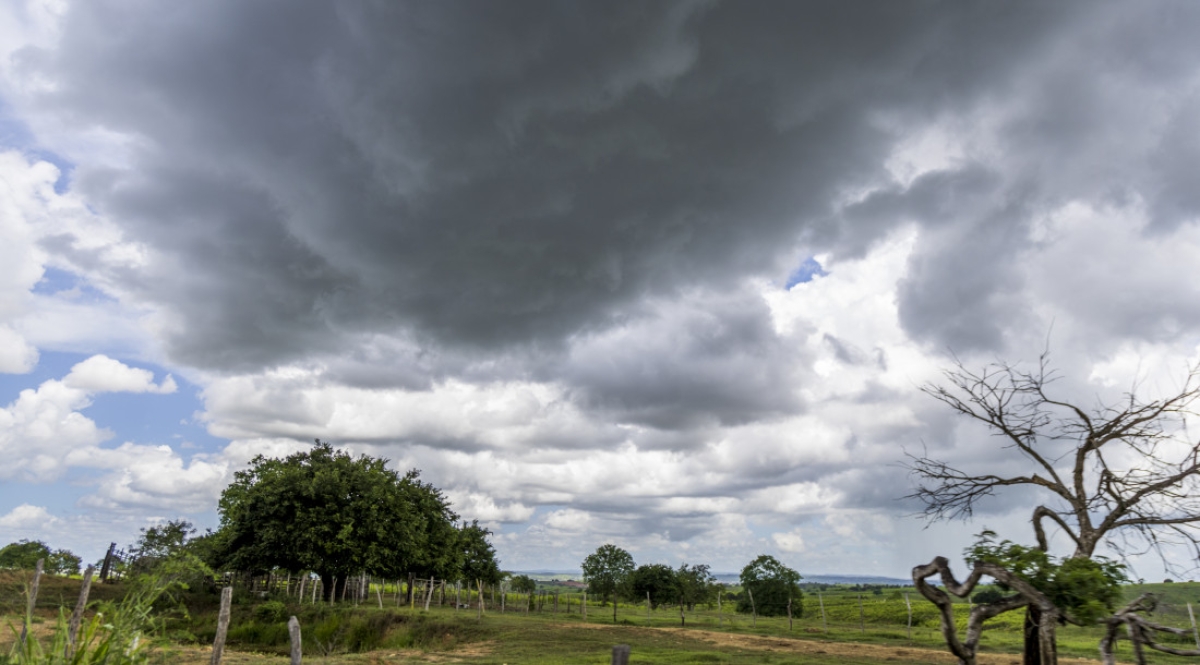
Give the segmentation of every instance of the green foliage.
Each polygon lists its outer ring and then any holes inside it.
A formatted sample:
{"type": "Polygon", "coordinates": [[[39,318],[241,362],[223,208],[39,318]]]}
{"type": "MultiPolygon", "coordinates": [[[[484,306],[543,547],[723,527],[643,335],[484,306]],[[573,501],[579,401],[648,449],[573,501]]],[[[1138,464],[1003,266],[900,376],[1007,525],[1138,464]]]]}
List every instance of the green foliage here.
{"type": "MultiPolygon", "coordinates": [[[[1123,564],[1100,557],[1073,557],[1058,562],[1045,551],[1017,544],[1007,540],[996,542],[994,532],[986,530],[979,534],[977,542],[964,553],[969,562],[983,561],[1001,566],[1028,582],[1044,594],[1073,620],[1081,624],[1091,624],[1112,611],[1121,597],[1121,585],[1128,581],[1123,564]]],[[[997,583],[1001,591],[1010,591],[1006,585],[997,583]]]]}
{"type": "Polygon", "coordinates": [[[719,586],[714,575],[710,571],[710,567],[705,564],[697,564],[690,566],[684,562],[675,574],[678,586],[680,601],[690,609],[699,604],[710,604],[715,601],[716,596],[719,586]]]}
{"type": "Polygon", "coordinates": [[[81,559],[68,550],[61,549],[52,551],[43,541],[20,540],[0,548],[0,568],[10,568],[30,570],[34,569],[38,559],[44,559],[43,568],[45,573],[63,576],[76,574],[80,571],[81,559]]]}
{"type": "Polygon", "coordinates": [[[629,581],[635,567],[633,558],[627,551],[612,544],[605,544],[598,548],[596,552],[587,556],[581,564],[584,579],[588,584],[589,592],[600,595],[605,603],[611,598],[615,603],[615,598],[629,581]]]}
{"type": "Polygon", "coordinates": [[[311,450],[282,459],[254,458],[249,469],[236,473],[234,481],[222,494],[219,505],[222,527],[215,538],[220,550],[216,560],[226,567],[242,570],[282,569],[292,571],[313,570],[322,576],[327,594],[333,592],[332,577],[344,578],[362,572],[394,579],[410,572],[449,578],[460,572],[459,532],[452,523],[457,518],[439,490],[418,480],[418,472],[412,471],[402,476],[386,468],[386,460],[364,456],[355,458],[319,441],[311,450]]]}
{"type": "Polygon", "coordinates": [[[66,576],[78,574],[81,568],[81,558],[68,550],[59,549],[50,553],[44,564],[44,568],[47,573],[62,576],[66,576]]]}
{"type": "MultiPolygon", "coordinates": [[[[0,665],[141,665],[151,662],[150,650],[155,632],[161,632],[162,623],[153,608],[167,594],[178,588],[178,582],[168,577],[160,576],[144,576],[129,586],[125,598],[118,602],[106,601],[98,602],[95,614],[81,625],[74,651],[68,655],[68,626],[65,608],[61,609],[55,629],[45,644],[30,630],[25,643],[16,642],[7,656],[0,656],[0,665]]],[[[36,619],[27,614],[23,623],[28,630],[36,619]]],[[[14,633],[20,632],[12,626],[14,633]]]]}
{"type": "Polygon", "coordinates": [[[1007,596],[999,589],[993,586],[988,586],[982,588],[971,596],[971,601],[976,604],[987,604],[997,602],[1007,596]]]}
{"type": "Polygon", "coordinates": [[[644,564],[636,568],[631,575],[630,584],[631,591],[630,598],[636,602],[649,597],[653,609],[661,605],[676,602],[680,600],[679,586],[675,571],[670,567],[664,564],[644,564]]]}
{"type": "Polygon", "coordinates": [[[51,552],[48,546],[42,541],[21,540],[5,546],[0,551],[0,568],[12,568],[30,570],[34,569],[38,559],[45,559],[49,557],[51,552]]]}
{"type": "Polygon", "coordinates": [[[526,575],[517,575],[511,579],[510,587],[513,592],[522,593],[533,593],[536,589],[536,581],[526,575]]]}
{"type": "Polygon", "coordinates": [[[256,620],[267,623],[271,623],[283,621],[287,616],[287,607],[283,602],[272,600],[263,603],[254,608],[253,616],[256,620]]]}
{"type": "Polygon", "coordinates": [[[800,575],[769,555],[761,555],[743,569],[740,576],[741,586],[749,592],[746,596],[738,601],[737,611],[747,613],[753,611],[762,616],[778,616],[787,614],[789,599],[791,600],[793,616],[802,616],[802,593],[799,585],[800,575]],[[753,602],[749,597],[753,594],[753,602]]]}
{"type": "Polygon", "coordinates": [[[494,549],[487,539],[491,534],[489,530],[478,525],[477,520],[468,525],[464,525],[458,532],[458,552],[460,557],[460,576],[470,582],[481,581],[485,584],[497,584],[502,576],[494,549]]]}

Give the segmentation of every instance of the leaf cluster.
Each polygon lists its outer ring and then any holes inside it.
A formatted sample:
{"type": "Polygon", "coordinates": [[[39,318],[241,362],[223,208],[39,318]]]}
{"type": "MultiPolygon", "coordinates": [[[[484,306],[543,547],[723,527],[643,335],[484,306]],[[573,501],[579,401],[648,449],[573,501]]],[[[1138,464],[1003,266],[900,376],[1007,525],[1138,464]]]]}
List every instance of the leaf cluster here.
{"type": "Polygon", "coordinates": [[[440,489],[420,481],[417,470],[401,475],[385,466],[388,460],[366,456],[354,457],[318,440],[312,449],[280,459],[256,457],[248,469],[235,474],[234,482],[222,493],[219,505],[222,526],[215,536],[216,560],[225,568],[254,571],[278,568],[294,572],[307,570],[344,579],[348,575],[362,573],[396,578],[411,571],[421,576],[452,578],[462,573],[463,561],[471,557],[474,573],[491,577],[482,560],[492,550],[479,544],[489,533],[474,524],[465,529],[466,541],[454,523],[457,518],[440,489]]]}
{"type": "Polygon", "coordinates": [[[794,570],[786,566],[770,555],[760,555],[743,569],[740,576],[741,585],[748,593],[738,601],[737,611],[749,613],[753,611],[762,616],[777,616],[786,614],[790,601],[793,615],[799,617],[802,613],[802,592],[798,583],[803,577],[794,570]]]}
{"type": "Polygon", "coordinates": [[[584,580],[588,583],[589,592],[601,595],[605,602],[627,588],[635,568],[634,560],[627,551],[612,544],[605,544],[598,548],[596,552],[587,556],[581,564],[584,580]]]}
{"type": "MultiPolygon", "coordinates": [[[[1124,564],[1101,557],[1074,557],[1058,560],[1039,548],[1020,545],[1008,540],[996,541],[994,532],[985,531],[980,534],[976,543],[965,551],[965,558],[971,563],[981,562],[999,565],[1028,582],[1045,595],[1074,622],[1081,624],[1091,624],[1112,612],[1121,597],[1121,584],[1128,582],[1124,564]]],[[[997,587],[1004,592],[1012,591],[1008,586],[998,582],[997,587]]]]}
{"type": "Polygon", "coordinates": [[[70,551],[64,549],[52,550],[43,542],[39,540],[20,540],[0,548],[0,568],[6,568],[30,570],[34,569],[39,558],[44,560],[43,568],[46,573],[57,575],[67,575],[76,574],[80,571],[81,559],[70,551]]]}

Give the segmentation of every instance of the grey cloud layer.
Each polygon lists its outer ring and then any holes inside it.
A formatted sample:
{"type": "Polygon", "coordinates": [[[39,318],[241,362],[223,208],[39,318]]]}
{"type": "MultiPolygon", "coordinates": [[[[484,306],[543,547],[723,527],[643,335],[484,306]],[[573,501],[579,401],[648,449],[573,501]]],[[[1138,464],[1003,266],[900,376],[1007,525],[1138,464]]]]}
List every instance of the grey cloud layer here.
{"type": "Polygon", "coordinates": [[[452,483],[508,505],[567,505],[638,532],[685,539],[736,498],[782,522],[789,491],[819,483],[847,510],[894,510],[908,483],[893,467],[903,444],[921,443],[968,462],[962,443],[982,441],[902,384],[867,378],[843,392],[808,390],[848,373],[889,373],[912,340],[931,356],[948,349],[985,358],[1023,348],[1062,312],[1068,370],[1086,380],[1090,359],[1130,341],[1184,340],[1200,319],[1191,288],[1170,271],[1186,262],[1130,258],[1100,238],[1123,230],[1126,248],[1189,230],[1200,213],[1197,191],[1200,5],[1186,2],[924,2],[479,3],[228,2],[202,4],[89,2],[71,6],[58,48],[19,53],[19,75],[53,84],[23,94],[14,104],[78,164],[72,186],[149,253],[145,265],[113,267],[68,234],[42,241],[47,251],[164,314],[160,331],[171,361],[211,373],[207,407],[216,432],[246,441],[354,431],[353,443],[400,451],[452,483]],[[819,330],[813,321],[782,333],[759,292],[814,254],[844,266],[892,242],[910,226],[919,230],[894,295],[903,343],[819,330]],[[684,463],[671,467],[696,482],[622,487],[600,498],[572,494],[572,483],[524,478],[482,485],[479,455],[500,450],[522,464],[596,465],[582,454],[621,448],[710,460],[715,473],[684,463]],[[403,392],[416,416],[382,424],[336,415],[341,406],[390,389],[403,392]],[[474,387],[453,399],[510,399],[494,423],[487,408],[458,417],[439,391],[455,380],[474,387]],[[71,138],[100,130],[128,136],[103,158],[75,153],[71,138]],[[1085,205],[1097,238],[1056,218],[1075,201],[1085,205]],[[907,143],[931,130],[953,145],[949,156],[907,143]],[[561,391],[542,402],[504,392],[527,382],[561,391]],[[921,167],[910,182],[891,163],[904,150],[921,167]],[[1112,279],[1124,260],[1138,268],[1139,279],[1112,279]],[[829,353],[841,365],[822,374],[814,366],[829,353]],[[780,423],[814,430],[772,431],[780,423]],[[1139,213],[1147,229],[1128,229],[1139,213]]]}
{"type": "MultiPolygon", "coordinates": [[[[840,192],[886,180],[881,164],[898,136],[877,121],[884,116],[911,122],[1020,90],[1017,84],[1074,21],[1088,27],[1114,8],[1065,4],[993,6],[958,2],[872,8],[871,13],[839,3],[690,3],[615,7],[607,3],[399,4],[336,7],[322,3],[213,3],[198,7],[85,4],[73,7],[58,52],[26,54],[24,66],[56,82],[36,108],[66,123],[95,125],[139,136],[128,169],[81,165],[77,181],[138,239],[162,252],[151,274],[127,276],[125,286],[176,311],[181,323],[169,340],[175,359],[202,367],[251,369],[339,347],[346,333],[412,331],[426,345],[489,350],[534,345],[557,349],[569,336],[622,324],[630,306],[649,294],[668,298],[685,288],[724,289],[750,274],[780,278],[809,251],[866,247],[887,225],[831,223],[840,192]]],[[[934,258],[923,286],[959,267],[934,258]]],[[[928,317],[918,301],[914,328],[928,317]]]]}

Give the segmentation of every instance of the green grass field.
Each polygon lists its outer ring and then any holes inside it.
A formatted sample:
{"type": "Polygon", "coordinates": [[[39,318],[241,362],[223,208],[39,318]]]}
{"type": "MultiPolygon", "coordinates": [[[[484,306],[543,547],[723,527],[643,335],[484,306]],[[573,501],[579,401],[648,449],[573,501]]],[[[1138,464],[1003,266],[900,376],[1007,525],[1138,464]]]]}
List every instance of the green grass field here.
{"type": "MultiPolygon", "coordinates": [[[[907,590],[914,614],[910,633],[903,590],[888,590],[882,595],[860,594],[837,588],[804,595],[804,612],[789,624],[787,617],[757,617],[731,613],[731,603],[685,613],[682,627],[678,608],[665,607],[647,613],[645,605],[621,604],[614,625],[611,607],[590,604],[586,621],[580,612],[579,595],[573,595],[569,614],[564,595],[556,612],[548,601],[539,612],[524,613],[520,601],[510,597],[506,613],[490,607],[479,620],[476,610],[433,606],[429,612],[394,605],[394,597],[385,597],[385,609],[379,610],[376,599],[359,607],[313,605],[278,596],[272,606],[246,592],[236,596],[227,649],[229,663],[280,662],[287,650],[286,618],[293,614],[299,617],[304,635],[305,662],[331,663],[450,662],[490,665],[537,665],[555,663],[608,663],[613,644],[630,644],[634,663],[771,663],[805,665],[812,663],[913,663],[952,662],[942,642],[935,608],[912,590],[907,590]]],[[[160,662],[207,662],[206,648],[215,633],[217,606],[213,595],[194,594],[188,598],[186,616],[176,608],[165,623],[159,643],[160,662]]],[[[1200,583],[1136,585],[1126,589],[1130,598],[1145,590],[1157,593],[1162,601],[1155,620],[1179,627],[1189,626],[1186,603],[1200,604],[1200,583]]],[[[1020,613],[1012,613],[991,622],[982,640],[982,651],[993,655],[987,662],[1004,664],[1020,661],[1020,613]]],[[[38,608],[42,625],[52,624],[58,607],[71,604],[79,582],[46,577],[38,608]]],[[[1067,627],[1060,631],[1060,655],[1095,661],[1099,630],[1067,627]]],[[[3,609],[11,621],[20,602],[18,579],[3,585],[3,609]]],[[[104,585],[97,590],[102,597],[119,597],[121,585],[104,585]]],[[[1154,654],[1154,663],[1189,662],[1182,658],[1154,654]]],[[[1128,662],[1128,643],[1121,652],[1128,662]]],[[[1191,647],[1190,639],[1176,642],[1191,647]]]]}

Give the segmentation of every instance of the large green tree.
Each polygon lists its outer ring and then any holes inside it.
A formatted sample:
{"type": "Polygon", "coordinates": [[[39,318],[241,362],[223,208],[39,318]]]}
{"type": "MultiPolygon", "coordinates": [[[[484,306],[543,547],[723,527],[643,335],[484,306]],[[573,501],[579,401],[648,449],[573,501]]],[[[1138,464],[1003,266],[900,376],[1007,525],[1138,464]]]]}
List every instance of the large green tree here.
{"type": "Polygon", "coordinates": [[[800,574],[769,555],[761,555],[743,569],[740,576],[741,585],[748,593],[738,602],[737,609],[740,613],[754,611],[763,616],[777,616],[787,614],[790,600],[794,616],[802,614],[801,591],[799,587],[800,574]],[[753,601],[749,598],[753,593],[753,601]]]}
{"type": "Polygon", "coordinates": [[[387,460],[365,456],[355,458],[319,440],[311,450],[279,459],[256,456],[248,469],[236,473],[234,481],[222,494],[219,505],[221,562],[225,567],[241,570],[265,570],[277,567],[294,572],[312,570],[321,577],[326,598],[337,597],[348,575],[364,573],[395,578],[410,571],[447,577],[458,569],[456,516],[438,489],[419,481],[416,470],[402,476],[386,467],[387,460]]]}
{"type": "Polygon", "coordinates": [[[586,557],[581,565],[584,579],[588,584],[588,591],[601,595],[604,602],[612,601],[614,622],[616,621],[617,596],[628,583],[635,568],[634,560],[628,552],[612,544],[605,544],[598,548],[596,552],[586,557]]]}

